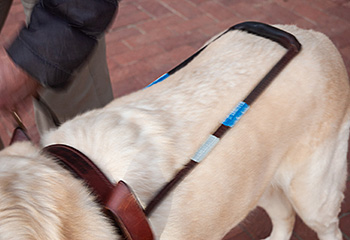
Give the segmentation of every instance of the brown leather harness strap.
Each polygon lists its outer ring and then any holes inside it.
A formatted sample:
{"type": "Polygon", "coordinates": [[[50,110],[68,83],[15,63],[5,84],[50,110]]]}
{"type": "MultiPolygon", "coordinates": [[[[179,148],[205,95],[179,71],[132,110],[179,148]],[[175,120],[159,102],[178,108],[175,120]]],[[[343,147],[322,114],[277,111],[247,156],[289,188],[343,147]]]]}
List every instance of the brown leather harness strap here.
{"type": "Polygon", "coordinates": [[[115,186],[105,207],[106,210],[109,215],[112,215],[116,222],[118,222],[120,227],[125,235],[126,239],[139,240],[147,240],[154,239],[146,217],[144,212],[139,203],[130,189],[125,182],[119,181],[117,185],[115,186]]]}
{"type": "Polygon", "coordinates": [[[77,177],[84,180],[87,185],[94,193],[98,199],[101,204],[105,205],[108,200],[110,192],[114,191],[113,190],[114,186],[109,180],[93,162],[86,156],[78,150],[70,146],[61,144],[54,144],[56,145],[51,145],[44,148],[44,152],[48,153],[57,159],[59,164],[71,172],[77,177]]]}
{"type": "Polygon", "coordinates": [[[147,205],[145,209],[145,212],[146,216],[150,216],[150,215],[153,211],[168,194],[187,176],[198,163],[194,161],[190,160],[169,182],[165,184],[161,190],[157,193],[147,205]]]}
{"type": "Polygon", "coordinates": [[[86,156],[78,150],[70,146],[60,144],[56,144],[45,147],[43,151],[49,154],[57,159],[59,164],[71,172],[77,177],[84,180],[86,184],[93,192],[97,197],[98,201],[104,206],[105,211],[109,217],[111,217],[121,229],[126,239],[131,240],[154,240],[153,234],[143,210],[132,191],[125,182],[119,181],[117,185],[112,184],[97,166],[86,156]]]}

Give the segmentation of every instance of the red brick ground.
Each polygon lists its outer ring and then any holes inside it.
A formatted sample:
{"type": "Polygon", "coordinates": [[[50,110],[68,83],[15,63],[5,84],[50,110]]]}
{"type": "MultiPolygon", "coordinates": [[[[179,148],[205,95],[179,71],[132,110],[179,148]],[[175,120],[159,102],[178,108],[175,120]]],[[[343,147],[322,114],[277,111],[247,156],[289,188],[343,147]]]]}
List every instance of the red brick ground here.
{"type": "MultiPolygon", "coordinates": [[[[223,0],[137,0],[131,1],[123,0],[120,5],[119,14],[106,35],[108,56],[108,60],[115,98],[142,88],[192,54],[206,41],[214,35],[237,23],[250,20],[259,21],[271,24],[277,23],[288,24],[295,24],[304,28],[311,28],[323,32],[330,37],[341,52],[349,72],[350,66],[350,0],[342,0],[223,0]]],[[[260,209],[227,235],[226,240],[238,239],[243,240],[259,239],[265,237],[269,234],[270,228],[266,217],[259,217],[265,214],[260,209]]],[[[23,10],[19,0],[15,0],[2,33],[2,38],[9,39],[16,33],[18,26],[24,22],[23,10]]],[[[350,239],[350,216],[349,211],[350,193],[346,191],[347,199],[342,208],[341,225],[345,239],[350,239]]],[[[292,240],[310,240],[317,239],[311,231],[305,229],[301,223],[297,222],[292,240]]],[[[22,115],[32,137],[37,141],[38,137],[35,127],[32,110],[29,105],[27,112],[22,115]]],[[[7,125],[0,127],[0,133],[7,144],[8,134],[11,125],[7,119],[1,121],[7,125]]]]}

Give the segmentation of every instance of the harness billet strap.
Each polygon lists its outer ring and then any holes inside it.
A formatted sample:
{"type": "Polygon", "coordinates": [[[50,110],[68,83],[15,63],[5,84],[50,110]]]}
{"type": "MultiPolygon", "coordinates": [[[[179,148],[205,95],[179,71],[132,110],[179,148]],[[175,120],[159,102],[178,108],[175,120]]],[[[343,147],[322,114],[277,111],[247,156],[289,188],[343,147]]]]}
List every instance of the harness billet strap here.
{"type": "MultiPolygon", "coordinates": [[[[267,38],[278,43],[288,50],[285,54],[264,77],[242,102],[240,102],[216,130],[208,138],[190,160],[174,177],[171,181],[164,185],[162,189],[154,196],[145,209],[145,213],[148,217],[159,204],[178,183],[200,162],[208,155],[217,144],[222,136],[237,123],[250,107],[251,105],[270,84],[273,80],[294,57],[298,54],[301,49],[301,45],[295,37],[291,34],[282,30],[269,25],[257,22],[243,22],[232,27],[216,38],[214,41],[229,31],[234,30],[241,30],[262,37],[267,38]]],[[[207,47],[205,46],[189,58],[166,74],[161,77],[149,85],[150,86],[162,81],[189,63],[201,52],[207,47]]]]}

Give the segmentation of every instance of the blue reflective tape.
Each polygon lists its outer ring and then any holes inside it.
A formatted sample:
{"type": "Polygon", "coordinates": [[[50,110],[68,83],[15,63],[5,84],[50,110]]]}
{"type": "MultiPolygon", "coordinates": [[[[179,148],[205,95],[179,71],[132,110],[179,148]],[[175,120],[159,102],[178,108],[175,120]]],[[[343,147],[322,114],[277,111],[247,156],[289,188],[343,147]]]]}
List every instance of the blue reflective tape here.
{"type": "Polygon", "coordinates": [[[249,108],[250,106],[244,102],[240,102],[236,107],[229,115],[222,124],[229,127],[233,127],[240,119],[245,113],[249,108]]]}
{"type": "Polygon", "coordinates": [[[153,85],[163,81],[170,76],[168,73],[166,73],[154,81],[146,87],[145,88],[151,87],[153,85]]]}

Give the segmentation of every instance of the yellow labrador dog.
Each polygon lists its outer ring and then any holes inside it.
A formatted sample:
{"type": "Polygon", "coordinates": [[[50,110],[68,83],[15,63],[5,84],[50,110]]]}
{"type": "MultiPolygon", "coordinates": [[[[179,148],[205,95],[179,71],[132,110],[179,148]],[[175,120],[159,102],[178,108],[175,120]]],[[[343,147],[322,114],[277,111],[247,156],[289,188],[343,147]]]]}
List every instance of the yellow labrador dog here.
{"type": "MultiPolygon", "coordinates": [[[[338,226],[338,215],[343,196],[347,172],[346,158],[349,132],[349,84],[347,74],[340,55],[329,39],[320,33],[291,26],[277,26],[297,36],[304,48],[291,62],[252,106],[237,125],[226,134],[214,149],[172,192],[153,213],[149,220],[156,239],[169,240],[219,240],[258,205],[266,209],[273,222],[273,230],[269,240],[286,240],[290,238],[296,213],[316,232],[320,240],[341,240],[342,236],[338,226]]],[[[181,168],[225,118],[234,106],[246,96],[267,72],[282,56],[286,50],[275,42],[241,31],[231,31],[212,43],[186,66],[161,83],[113,101],[105,108],[91,111],[68,122],[45,136],[42,141],[43,147],[57,142],[74,146],[94,161],[112,182],[116,182],[122,179],[132,188],[143,207],[161,187],[181,168]]],[[[37,147],[27,142],[19,142],[0,152],[0,239],[101,240],[121,239],[115,231],[112,225],[101,213],[101,209],[82,181],[78,180],[37,147]]]]}

